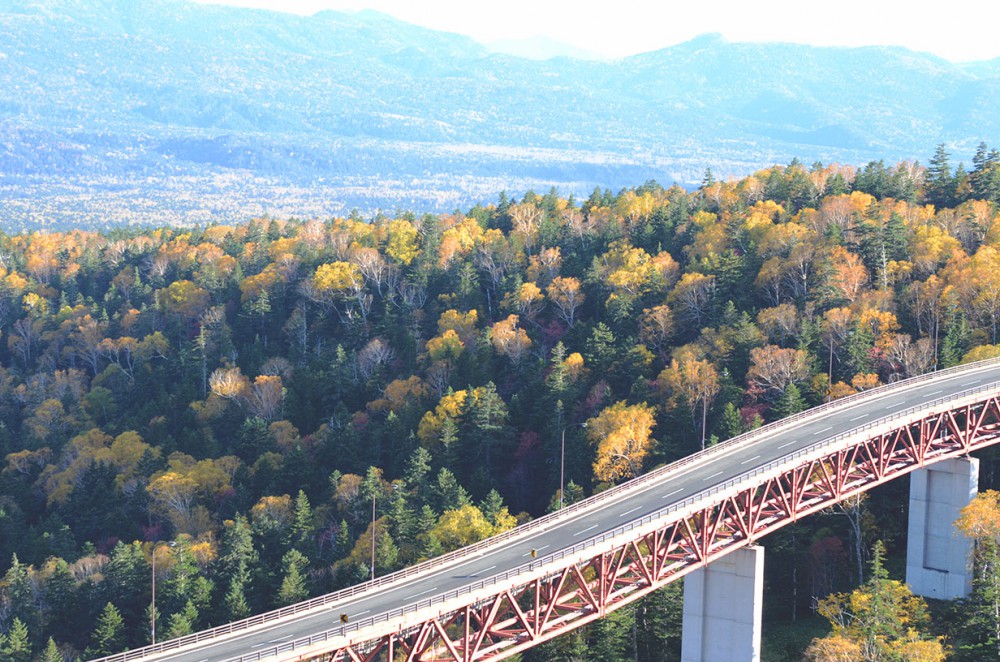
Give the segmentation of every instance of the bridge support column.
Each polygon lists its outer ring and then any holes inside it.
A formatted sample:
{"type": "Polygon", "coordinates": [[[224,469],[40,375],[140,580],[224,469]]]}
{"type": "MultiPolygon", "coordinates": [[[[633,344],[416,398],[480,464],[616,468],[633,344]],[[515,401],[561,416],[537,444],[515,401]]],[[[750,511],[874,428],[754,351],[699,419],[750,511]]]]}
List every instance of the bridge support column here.
{"type": "Polygon", "coordinates": [[[939,462],[911,473],[906,572],[906,581],[914,593],[926,597],[949,600],[965,597],[971,593],[973,576],[973,544],[955,529],[954,524],[961,509],[975,497],[978,489],[979,461],[974,458],[956,458],[939,462]]]}
{"type": "Polygon", "coordinates": [[[738,550],[714,561],[704,568],[695,571],[685,577],[682,632],[682,662],[756,662],[760,661],[764,549],[754,546],[738,550]]]}

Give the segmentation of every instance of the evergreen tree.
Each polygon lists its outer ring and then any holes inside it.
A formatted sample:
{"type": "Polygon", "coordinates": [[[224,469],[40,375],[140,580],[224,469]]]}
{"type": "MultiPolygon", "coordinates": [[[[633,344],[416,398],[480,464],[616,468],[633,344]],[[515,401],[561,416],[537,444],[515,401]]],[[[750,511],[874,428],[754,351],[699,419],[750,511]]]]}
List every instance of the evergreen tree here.
{"type": "Polygon", "coordinates": [[[446,468],[442,468],[437,475],[436,483],[431,487],[431,504],[435,511],[441,513],[447,510],[454,510],[471,503],[468,493],[458,482],[453,473],[446,468]]]}
{"type": "Polygon", "coordinates": [[[940,361],[942,369],[958,365],[971,347],[971,331],[967,319],[963,313],[959,312],[953,315],[941,345],[940,353],[941,357],[940,361]]]}
{"type": "Polygon", "coordinates": [[[91,637],[91,645],[87,649],[84,655],[88,658],[100,657],[119,652],[127,648],[125,633],[124,622],[119,611],[112,603],[108,602],[99,617],[91,637]]]}
{"type": "Polygon", "coordinates": [[[737,436],[745,431],[743,419],[739,409],[735,406],[733,402],[727,402],[723,408],[722,417],[722,436],[727,439],[737,436]]]}
{"type": "Polygon", "coordinates": [[[990,202],[1000,202],[1000,151],[988,148],[985,142],[980,142],[973,159],[973,170],[969,175],[971,195],[974,199],[983,200],[990,202]]]}
{"type": "Polygon", "coordinates": [[[199,616],[198,610],[194,603],[189,600],[180,611],[176,612],[169,617],[167,625],[167,631],[165,639],[171,639],[188,635],[196,631],[196,626],[199,616]]]}
{"type": "Polygon", "coordinates": [[[223,613],[227,622],[239,620],[247,617],[252,613],[246,597],[244,581],[241,581],[239,577],[234,577],[231,579],[229,589],[224,598],[223,613]]]}
{"type": "Polygon", "coordinates": [[[282,560],[283,578],[276,599],[276,606],[283,606],[293,604],[305,600],[308,596],[308,590],[306,586],[305,571],[309,562],[296,548],[287,552],[282,560]]]}
{"type": "Polygon", "coordinates": [[[0,635],[0,659],[4,662],[29,662],[31,655],[31,646],[28,628],[20,619],[15,617],[6,635],[0,635]]]}
{"type": "Polygon", "coordinates": [[[114,604],[127,626],[139,622],[142,614],[148,603],[149,596],[147,590],[136,590],[140,587],[148,589],[150,581],[150,569],[140,542],[128,544],[120,542],[112,549],[105,572],[105,579],[102,585],[104,590],[103,601],[114,604]]]}
{"type": "Polygon", "coordinates": [[[304,491],[300,489],[294,503],[294,518],[291,529],[291,543],[293,548],[297,549],[308,557],[313,554],[315,547],[315,526],[312,509],[309,501],[304,491]]]}
{"type": "MultiPolygon", "coordinates": [[[[70,571],[68,563],[62,559],[57,559],[51,574],[45,583],[44,589],[47,608],[45,621],[50,631],[58,628],[62,642],[81,641],[90,633],[86,631],[85,619],[79,618],[80,593],[77,589],[76,582],[70,571]]],[[[137,591],[133,588],[136,593],[145,597],[144,591],[137,591]]]]}
{"type": "Polygon", "coordinates": [[[925,197],[927,202],[939,209],[950,207],[954,205],[954,196],[956,188],[956,181],[952,174],[950,163],[950,155],[943,142],[937,147],[934,155],[929,162],[925,183],[925,197]]]}
{"type": "Polygon", "coordinates": [[[807,406],[799,388],[793,383],[787,386],[775,403],[773,409],[775,421],[777,420],[805,410],[807,406]]]}
{"type": "Polygon", "coordinates": [[[41,655],[38,659],[38,662],[64,662],[64,658],[53,638],[49,637],[47,644],[41,655]]]}
{"type": "Polygon", "coordinates": [[[587,660],[593,662],[629,662],[635,659],[635,609],[633,605],[628,605],[608,614],[603,618],[593,623],[589,632],[587,660]]]}
{"type": "Polygon", "coordinates": [[[11,565],[5,574],[3,580],[4,591],[7,601],[11,608],[11,617],[19,620],[25,624],[34,624],[38,621],[37,612],[32,608],[35,603],[29,575],[29,567],[19,561],[18,556],[14,554],[11,561],[11,565]]]}
{"type": "Polygon", "coordinates": [[[430,473],[432,458],[430,453],[423,446],[418,446],[412,453],[408,461],[404,476],[404,480],[406,487],[416,499],[417,505],[423,505],[426,495],[427,477],[430,473]]]}
{"type": "Polygon", "coordinates": [[[375,560],[375,566],[376,574],[381,575],[388,574],[398,569],[398,565],[399,551],[391,535],[388,531],[380,531],[376,537],[375,560]]]}

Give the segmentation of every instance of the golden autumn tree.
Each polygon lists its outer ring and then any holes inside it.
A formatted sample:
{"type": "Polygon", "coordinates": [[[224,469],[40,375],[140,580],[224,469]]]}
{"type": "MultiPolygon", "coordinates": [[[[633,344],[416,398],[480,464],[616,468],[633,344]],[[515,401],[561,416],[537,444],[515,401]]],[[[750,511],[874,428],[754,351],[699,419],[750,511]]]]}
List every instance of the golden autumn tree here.
{"type": "Polygon", "coordinates": [[[506,356],[515,366],[519,364],[532,343],[524,329],[518,327],[519,317],[515,315],[510,315],[505,319],[496,323],[491,327],[490,340],[498,354],[506,356]]]}
{"type": "Polygon", "coordinates": [[[596,448],[596,455],[593,467],[595,478],[603,482],[615,482],[626,477],[636,477],[641,471],[641,467],[653,443],[652,429],[655,425],[653,408],[645,404],[627,405],[623,400],[604,409],[595,417],[587,421],[587,437],[596,448]]]}
{"type": "Polygon", "coordinates": [[[586,298],[578,278],[572,277],[555,277],[545,290],[550,302],[555,306],[560,318],[571,328],[575,323],[577,309],[582,305],[586,298]]]}
{"type": "Polygon", "coordinates": [[[973,593],[967,602],[969,613],[969,622],[973,624],[973,637],[978,640],[969,644],[975,651],[981,654],[983,659],[1000,657],[1000,491],[988,490],[978,494],[962,510],[955,526],[960,533],[975,542],[975,579],[973,593]]]}
{"type": "Polygon", "coordinates": [[[679,361],[676,357],[660,374],[658,380],[662,387],[667,393],[668,400],[672,406],[677,406],[679,400],[683,400],[691,411],[693,417],[700,417],[701,449],[705,448],[707,412],[721,388],[718,372],[711,362],[690,357],[685,357],[679,361]]]}
{"type": "Polygon", "coordinates": [[[819,602],[818,612],[830,622],[832,630],[828,638],[814,640],[806,653],[806,659],[816,662],[832,662],[851,658],[859,662],[878,662],[894,660],[929,662],[943,662],[947,653],[941,639],[931,636],[926,631],[930,624],[930,617],[923,599],[914,595],[907,585],[897,580],[890,579],[883,565],[884,550],[882,543],[877,542],[873,554],[871,578],[862,586],[850,593],[833,594],[819,602]],[[846,658],[847,653],[853,653],[856,657],[846,658]]]}

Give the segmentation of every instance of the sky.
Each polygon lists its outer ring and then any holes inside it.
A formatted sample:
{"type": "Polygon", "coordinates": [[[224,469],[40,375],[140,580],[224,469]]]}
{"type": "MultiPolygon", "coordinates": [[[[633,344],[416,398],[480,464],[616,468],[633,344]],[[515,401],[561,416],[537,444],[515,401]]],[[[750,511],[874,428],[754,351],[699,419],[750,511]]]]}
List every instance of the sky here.
{"type": "Polygon", "coordinates": [[[542,35],[606,57],[621,57],[674,45],[704,33],[718,32],[731,41],[781,41],[826,46],[893,45],[929,52],[955,62],[1000,58],[1000,41],[995,34],[1000,5],[991,0],[954,0],[933,9],[910,0],[838,0],[829,3],[806,0],[672,0],[657,2],[653,0],[397,0],[195,0],[208,4],[229,4],[306,15],[325,9],[349,11],[371,8],[425,27],[464,34],[484,43],[504,39],[520,39],[542,35]]]}

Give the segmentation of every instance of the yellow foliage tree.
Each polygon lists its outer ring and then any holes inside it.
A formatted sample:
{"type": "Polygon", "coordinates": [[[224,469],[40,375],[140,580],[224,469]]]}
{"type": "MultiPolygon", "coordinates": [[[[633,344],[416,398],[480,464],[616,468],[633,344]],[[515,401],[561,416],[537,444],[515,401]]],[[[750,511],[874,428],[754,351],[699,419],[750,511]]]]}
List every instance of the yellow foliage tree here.
{"type": "Polygon", "coordinates": [[[651,430],[655,425],[653,408],[645,404],[627,405],[623,400],[603,410],[597,417],[587,420],[587,435],[592,444],[596,445],[596,456],[593,466],[595,478],[603,482],[614,482],[628,476],[635,477],[639,472],[652,444],[651,430]]]}
{"type": "Polygon", "coordinates": [[[507,511],[506,506],[495,516],[496,524],[491,523],[477,506],[469,504],[454,510],[445,511],[431,530],[431,534],[439,540],[446,551],[469,545],[511,528],[516,525],[516,520],[507,511]]]}

